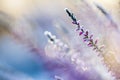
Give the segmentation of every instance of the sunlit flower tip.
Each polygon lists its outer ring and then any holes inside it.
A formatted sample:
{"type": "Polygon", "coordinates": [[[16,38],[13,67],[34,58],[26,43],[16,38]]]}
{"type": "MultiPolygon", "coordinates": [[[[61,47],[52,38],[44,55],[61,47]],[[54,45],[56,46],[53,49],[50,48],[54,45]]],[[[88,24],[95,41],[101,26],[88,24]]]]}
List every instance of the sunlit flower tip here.
{"type": "Polygon", "coordinates": [[[46,35],[50,35],[52,34],[48,31],[46,31],[45,30],[44,35],[48,36],[46,35]]]}
{"type": "Polygon", "coordinates": [[[64,8],[65,11],[69,9],[68,8],[64,8]]]}
{"type": "Polygon", "coordinates": [[[52,35],[51,32],[47,31],[44,32],[44,33],[47,37],[48,38],[48,42],[53,43],[57,41],[56,36],[52,35]]]}
{"type": "Polygon", "coordinates": [[[73,17],[72,13],[68,10],[68,8],[63,9],[65,10],[68,15],[72,18],[73,17]]]}

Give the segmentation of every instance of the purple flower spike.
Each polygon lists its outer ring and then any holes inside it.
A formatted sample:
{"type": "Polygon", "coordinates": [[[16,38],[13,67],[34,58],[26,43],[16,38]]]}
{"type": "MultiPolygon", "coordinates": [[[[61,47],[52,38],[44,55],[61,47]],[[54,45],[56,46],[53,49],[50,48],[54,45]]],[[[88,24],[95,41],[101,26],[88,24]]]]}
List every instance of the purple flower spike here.
{"type": "Polygon", "coordinates": [[[90,35],[89,37],[89,32],[88,31],[83,29],[82,25],[80,25],[80,20],[77,20],[75,16],[72,14],[74,13],[72,13],[67,9],[65,9],[69,17],[71,18],[73,22],[72,23],[76,25],[77,25],[78,29],[77,27],[76,31],[80,30],[79,35],[80,37],[83,33],[83,40],[84,42],[88,42],[88,44],[86,44],[90,47],[93,47],[93,50],[95,50],[99,52],[102,52],[102,50],[104,47],[103,46],[99,47],[98,48],[97,42],[98,44],[98,40],[94,40],[96,41],[94,43],[93,36],[94,35],[90,35]],[[84,34],[84,32],[85,32],[85,33],[84,34]]]}

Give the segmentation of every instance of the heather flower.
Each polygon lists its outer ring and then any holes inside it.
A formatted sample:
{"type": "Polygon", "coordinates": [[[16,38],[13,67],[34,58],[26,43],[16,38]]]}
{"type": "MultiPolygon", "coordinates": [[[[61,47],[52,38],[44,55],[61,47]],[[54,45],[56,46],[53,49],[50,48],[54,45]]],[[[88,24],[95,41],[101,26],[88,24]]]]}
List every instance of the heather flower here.
{"type": "MultiPolygon", "coordinates": [[[[85,32],[84,31],[82,27],[81,30],[79,34],[80,35],[81,35],[85,32]]],[[[79,30],[78,28],[77,30],[79,30]]]]}
{"type": "Polygon", "coordinates": [[[72,23],[76,25],[77,25],[77,27],[76,31],[79,31],[79,36],[83,35],[83,40],[84,42],[88,42],[88,44],[86,44],[90,47],[93,47],[93,51],[94,50],[101,52],[103,51],[101,49],[104,47],[100,48],[102,47],[99,48],[97,42],[98,44],[98,40],[95,40],[94,42],[93,35],[90,35],[88,31],[89,30],[86,30],[82,27],[81,26],[79,22],[81,21],[79,19],[77,22],[77,20],[73,13],[71,13],[66,7],[65,10],[68,15],[72,20],[73,22],[72,23]]]}

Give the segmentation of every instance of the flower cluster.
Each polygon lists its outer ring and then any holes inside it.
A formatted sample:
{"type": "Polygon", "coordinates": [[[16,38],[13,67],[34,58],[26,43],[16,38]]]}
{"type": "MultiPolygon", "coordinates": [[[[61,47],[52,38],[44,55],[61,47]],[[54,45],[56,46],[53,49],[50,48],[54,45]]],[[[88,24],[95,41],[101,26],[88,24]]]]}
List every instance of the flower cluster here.
{"type": "Polygon", "coordinates": [[[89,47],[93,47],[93,51],[94,50],[98,52],[102,52],[102,48],[105,46],[98,47],[97,42],[99,41],[97,40],[94,41],[93,39],[93,35],[89,35],[89,33],[87,29],[86,31],[83,27],[83,26],[80,25],[79,20],[77,20],[73,13],[71,13],[66,7],[65,10],[68,15],[72,20],[73,22],[72,23],[76,25],[77,25],[77,27],[76,31],[80,31],[79,34],[80,36],[83,35],[83,38],[84,42],[87,42],[87,44],[89,47]]]}

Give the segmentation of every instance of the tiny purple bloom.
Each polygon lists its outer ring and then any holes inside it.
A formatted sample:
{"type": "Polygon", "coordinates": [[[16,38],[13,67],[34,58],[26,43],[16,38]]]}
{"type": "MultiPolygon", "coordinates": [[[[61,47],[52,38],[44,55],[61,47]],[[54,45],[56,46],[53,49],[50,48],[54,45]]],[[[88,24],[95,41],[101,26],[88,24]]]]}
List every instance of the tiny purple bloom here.
{"type": "Polygon", "coordinates": [[[84,32],[80,32],[79,35],[82,35],[83,33],[84,32]]]}
{"type": "Polygon", "coordinates": [[[86,31],[86,34],[85,32],[84,36],[88,36],[88,31],[86,31]]]}

